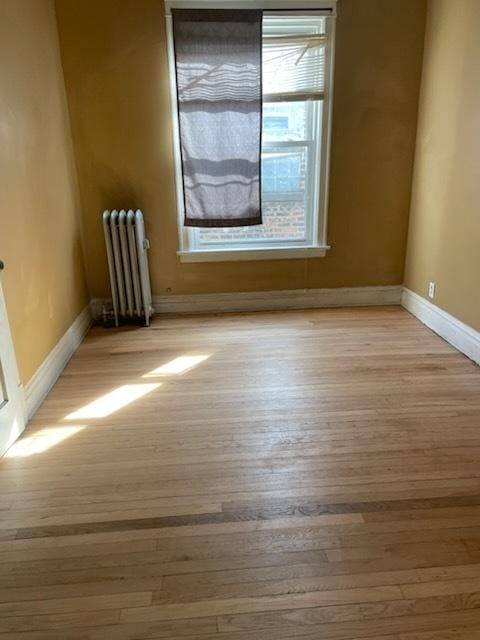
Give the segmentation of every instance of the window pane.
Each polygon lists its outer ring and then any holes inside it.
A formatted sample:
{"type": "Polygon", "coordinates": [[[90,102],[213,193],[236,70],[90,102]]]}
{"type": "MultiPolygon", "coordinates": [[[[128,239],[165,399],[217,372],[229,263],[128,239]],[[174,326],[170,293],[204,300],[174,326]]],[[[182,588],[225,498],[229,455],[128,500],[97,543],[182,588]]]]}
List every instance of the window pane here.
{"type": "Polygon", "coordinates": [[[308,166],[308,150],[306,146],[283,147],[271,145],[262,155],[262,201],[263,225],[233,228],[199,229],[198,234],[200,248],[210,245],[216,246],[220,244],[239,245],[250,244],[261,241],[281,242],[286,240],[301,241],[306,239],[307,184],[308,166]]]}
{"type": "Polygon", "coordinates": [[[276,193],[279,197],[291,193],[300,193],[304,191],[305,181],[305,173],[306,161],[304,149],[293,150],[282,148],[271,150],[262,155],[262,193],[265,197],[275,198],[276,193]]]}
{"type": "Polygon", "coordinates": [[[263,210],[263,224],[258,226],[226,228],[209,228],[199,229],[199,248],[211,248],[221,245],[227,245],[233,247],[237,247],[254,244],[263,241],[269,241],[273,243],[277,241],[281,244],[286,240],[294,240],[301,241],[305,239],[305,209],[303,200],[264,201],[263,210]]]}
{"type": "Polygon", "coordinates": [[[285,102],[281,103],[267,103],[263,105],[263,143],[279,141],[291,141],[304,140],[308,138],[308,123],[307,121],[311,111],[310,105],[306,102],[285,102]]]}

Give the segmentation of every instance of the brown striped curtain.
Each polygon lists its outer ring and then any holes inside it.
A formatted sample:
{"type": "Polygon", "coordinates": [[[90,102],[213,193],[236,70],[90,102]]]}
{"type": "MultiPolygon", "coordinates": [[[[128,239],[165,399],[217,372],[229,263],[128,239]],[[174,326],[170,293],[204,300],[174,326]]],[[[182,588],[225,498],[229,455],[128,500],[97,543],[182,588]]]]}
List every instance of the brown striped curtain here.
{"type": "Polygon", "coordinates": [[[261,160],[262,94],[261,78],[262,38],[262,12],[254,10],[172,10],[179,120],[185,211],[185,225],[195,227],[230,227],[261,224],[261,191],[260,182],[261,160]]]}

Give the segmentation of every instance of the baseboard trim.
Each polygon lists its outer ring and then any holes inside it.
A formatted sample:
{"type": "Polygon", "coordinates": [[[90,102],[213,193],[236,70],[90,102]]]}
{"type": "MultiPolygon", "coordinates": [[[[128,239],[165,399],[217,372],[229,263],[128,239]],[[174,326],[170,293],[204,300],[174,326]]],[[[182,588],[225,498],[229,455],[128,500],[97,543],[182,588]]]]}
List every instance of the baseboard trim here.
{"type": "Polygon", "coordinates": [[[404,287],[401,302],[402,306],[428,327],[465,355],[480,365],[480,333],[471,327],[414,292],[404,287]]]}
{"type": "MultiPolygon", "coordinates": [[[[376,286],[368,287],[282,290],[276,291],[221,293],[181,295],[175,295],[153,296],[153,305],[156,314],[183,314],[260,311],[334,307],[389,305],[400,305],[402,290],[401,286],[376,286]]],[[[101,317],[102,307],[111,308],[111,299],[98,299],[91,299],[90,307],[93,318],[97,319],[101,317]]]]}
{"type": "Polygon", "coordinates": [[[31,419],[62,372],[68,362],[81,343],[91,324],[92,320],[90,310],[90,305],[87,305],[80,313],[65,333],[50,352],[24,388],[24,401],[26,422],[31,419]]]}
{"type": "Polygon", "coordinates": [[[384,287],[370,287],[284,290],[278,291],[224,293],[162,296],[154,296],[153,303],[156,314],[183,314],[281,310],[349,306],[390,305],[400,304],[402,287],[398,286],[386,286],[384,287]]]}

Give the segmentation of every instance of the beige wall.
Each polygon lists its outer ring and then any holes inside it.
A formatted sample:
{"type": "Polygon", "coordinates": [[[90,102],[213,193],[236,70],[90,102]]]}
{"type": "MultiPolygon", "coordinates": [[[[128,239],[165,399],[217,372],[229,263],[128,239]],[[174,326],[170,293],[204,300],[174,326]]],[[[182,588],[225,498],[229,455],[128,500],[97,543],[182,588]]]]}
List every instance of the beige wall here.
{"type": "Polygon", "coordinates": [[[0,257],[6,264],[2,282],[22,382],[26,383],[48,353],[87,302],[79,237],[79,223],[76,182],[53,4],[48,0],[0,0],[0,257]]]}
{"type": "Polygon", "coordinates": [[[234,263],[181,264],[176,256],[177,238],[163,1],[157,0],[58,0],[56,5],[61,47],[76,153],[85,228],[87,277],[92,297],[109,295],[100,213],[104,208],[137,207],[144,209],[151,246],[151,270],[154,294],[228,291],[401,284],[403,273],[419,83],[422,56],[425,3],[421,0],[340,0],[338,7],[337,40],[329,238],[332,248],[327,258],[234,263]]]}
{"type": "Polygon", "coordinates": [[[480,331],[480,2],[476,0],[431,0],[429,4],[415,169],[405,280],[405,285],[426,298],[429,280],[437,283],[434,303],[480,331]]]}

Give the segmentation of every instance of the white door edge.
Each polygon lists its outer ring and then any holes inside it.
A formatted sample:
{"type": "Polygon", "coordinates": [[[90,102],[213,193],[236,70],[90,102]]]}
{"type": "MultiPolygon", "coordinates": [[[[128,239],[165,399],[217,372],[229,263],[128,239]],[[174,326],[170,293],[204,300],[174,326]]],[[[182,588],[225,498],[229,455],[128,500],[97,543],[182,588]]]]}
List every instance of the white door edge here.
{"type": "Polygon", "coordinates": [[[0,391],[0,456],[4,454],[15,441],[25,428],[25,417],[23,396],[10,329],[5,301],[0,282],[0,385],[3,384],[4,389],[0,391]]]}

